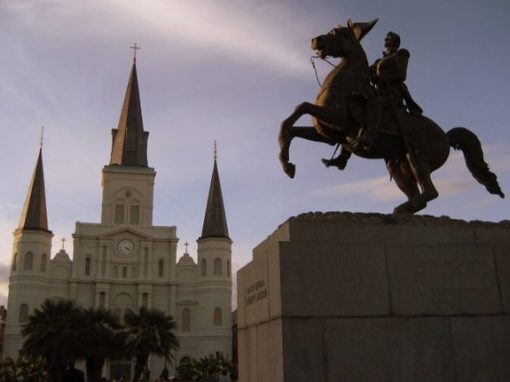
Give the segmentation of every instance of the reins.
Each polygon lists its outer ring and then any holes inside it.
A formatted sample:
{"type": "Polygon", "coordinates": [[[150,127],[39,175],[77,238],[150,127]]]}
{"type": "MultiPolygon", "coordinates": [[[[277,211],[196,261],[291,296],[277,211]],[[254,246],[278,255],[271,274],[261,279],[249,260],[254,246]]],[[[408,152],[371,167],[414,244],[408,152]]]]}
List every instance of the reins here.
{"type": "Polygon", "coordinates": [[[319,87],[322,87],[322,85],[319,79],[317,70],[316,68],[314,59],[318,59],[318,58],[326,62],[332,66],[333,67],[335,67],[335,65],[326,59],[321,57],[317,55],[315,56],[311,56],[310,58],[310,62],[314,70],[315,76],[317,81],[319,85],[319,87]]]}

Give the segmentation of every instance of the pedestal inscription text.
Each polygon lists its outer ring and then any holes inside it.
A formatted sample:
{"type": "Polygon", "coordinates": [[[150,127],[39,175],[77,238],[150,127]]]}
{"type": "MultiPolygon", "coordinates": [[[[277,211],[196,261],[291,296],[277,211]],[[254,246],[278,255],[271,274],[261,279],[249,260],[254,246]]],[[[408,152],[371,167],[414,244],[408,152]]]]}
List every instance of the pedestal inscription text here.
{"type": "Polygon", "coordinates": [[[267,298],[267,290],[266,285],[264,280],[259,280],[247,288],[246,291],[245,305],[247,306],[261,300],[265,298],[267,298]]]}

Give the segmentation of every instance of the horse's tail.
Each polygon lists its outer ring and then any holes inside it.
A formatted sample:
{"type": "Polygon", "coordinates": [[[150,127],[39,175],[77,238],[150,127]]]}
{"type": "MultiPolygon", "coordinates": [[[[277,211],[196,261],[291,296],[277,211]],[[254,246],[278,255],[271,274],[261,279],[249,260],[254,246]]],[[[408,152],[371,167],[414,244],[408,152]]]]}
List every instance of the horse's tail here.
{"type": "Polygon", "coordinates": [[[476,135],[468,129],[460,127],[456,127],[447,132],[447,136],[449,140],[450,146],[457,150],[462,150],[467,167],[475,179],[480,183],[485,186],[489,193],[499,195],[502,199],[505,196],[498,183],[496,175],[490,171],[488,164],[485,162],[481,144],[476,135]]]}

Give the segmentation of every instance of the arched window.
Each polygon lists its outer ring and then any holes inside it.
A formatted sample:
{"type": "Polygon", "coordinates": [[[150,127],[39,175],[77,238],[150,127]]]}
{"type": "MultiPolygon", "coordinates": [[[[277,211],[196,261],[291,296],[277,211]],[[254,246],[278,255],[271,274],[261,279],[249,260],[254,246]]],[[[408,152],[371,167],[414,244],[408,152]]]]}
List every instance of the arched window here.
{"type": "Polygon", "coordinates": [[[148,308],[148,293],[143,293],[142,296],[142,306],[146,308],[148,308]]]}
{"type": "Polygon", "coordinates": [[[122,278],[125,279],[127,278],[127,267],[125,266],[123,267],[122,268],[122,278]]]}
{"type": "Polygon", "coordinates": [[[191,313],[190,309],[186,308],[185,307],[182,311],[181,318],[181,331],[184,332],[189,332],[191,327],[191,313]]]}
{"type": "Polygon", "coordinates": [[[114,208],[114,224],[123,224],[124,222],[124,204],[116,204],[114,208]]]}
{"type": "Polygon", "coordinates": [[[179,363],[180,366],[188,365],[191,364],[191,358],[187,356],[186,356],[182,358],[181,359],[179,363]]]}
{"type": "Polygon", "coordinates": [[[144,250],[144,278],[146,278],[148,277],[148,273],[149,255],[149,248],[145,247],[144,250]]]}
{"type": "Polygon", "coordinates": [[[217,258],[214,261],[214,275],[219,276],[221,276],[222,272],[222,263],[221,259],[217,258]]]}
{"type": "Polygon", "coordinates": [[[136,279],[136,273],[137,275],[136,268],[134,265],[131,269],[131,277],[132,279],[136,279]]]}
{"type": "Polygon", "coordinates": [[[91,267],[91,259],[88,255],[85,260],[85,276],[89,276],[90,275],[91,267]]]}
{"type": "Polygon", "coordinates": [[[31,271],[33,267],[33,255],[31,252],[27,252],[25,255],[24,264],[24,270],[27,271],[31,271]]]}
{"type": "Polygon", "coordinates": [[[214,309],[214,325],[217,326],[221,326],[222,324],[222,312],[221,308],[218,307],[214,309]]]}
{"type": "Polygon", "coordinates": [[[140,207],[137,205],[131,205],[130,210],[130,224],[134,225],[138,225],[139,223],[139,213],[140,207]]]}
{"type": "Polygon", "coordinates": [[[29,322],[28,321],[28,305],[26,304],[21,304],[19,310],[19,317],[18,321],[21,323],[29,322]]]}
{"type": "Polygon", "coordinates": [[[99,295],[99,308],[104,309],[105,307],[105,302],[106,296],[105,292],[100,292],[99,295]]]}
{"type": "Polygon", "coordinates": [[[231,269],[230,260],[227,260],[227,276],[230,277],[231,277],[231,269]]]}
{"type": "Polygon", "coordinates": [[[113,278],[118,278],[118,268],[119,267],[115,266],[113,268],[113,278]]]}
{"type": "Polygon", "coordinates": [[[163,277],[164,275],[164,261],[163,259],[159,259],[158,266],[158,273],[159,277],[163,277]]]}
{"type": "Polygon", "coordinates": [[[107,246],[103,246],[102,249],[102,262],[101,267],[102,275],[104,276],[106,272],[107,253],[107,246]]]}
{"type": "Polygon", "coordinates": [[[47,271],[46,270],[47,259],[47,255],[45,254],[44,253],[41,257],[40,271],[43,272],[47,271]]]}
{"type": "Polygon", "coordinates": [[[201,276],[207,276],[207,261],[204,259],[202,259],[201,264],[201,276]]]}
{"type": "Polygon", "coordinates": [[[13,257],[11,270],[14,271],[16,271],[17,267],[17,259],[18,255],[16,252],[13,257]]]}

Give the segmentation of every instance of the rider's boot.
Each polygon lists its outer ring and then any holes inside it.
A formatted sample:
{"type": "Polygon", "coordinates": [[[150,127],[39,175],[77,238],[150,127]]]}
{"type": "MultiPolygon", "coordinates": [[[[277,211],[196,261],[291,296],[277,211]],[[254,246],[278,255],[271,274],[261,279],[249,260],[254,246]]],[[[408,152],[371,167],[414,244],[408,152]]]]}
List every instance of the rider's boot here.
{"type": "Polygon", "coordinates": [[[380,121],[380,107],[377,98],[371,98],[367,100],[367,109],[365,129],[364,133],[356,140],[355,145],[357,147],[362,147],[368,151],[372,151],[375,147],[380,121]]]}
{"type": "Polygon", "coordinates": [[[327,167],[335,166],[336,167],[340,170],[341,170],[345,169],[346,165],[352,154],[351,152],[342,148],[340,153],[336,158],[330,159],[321,159],[322,163],[327,167]]]}

